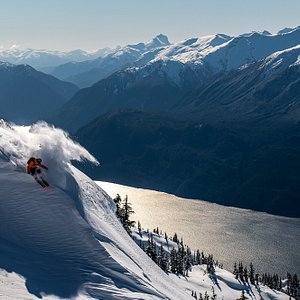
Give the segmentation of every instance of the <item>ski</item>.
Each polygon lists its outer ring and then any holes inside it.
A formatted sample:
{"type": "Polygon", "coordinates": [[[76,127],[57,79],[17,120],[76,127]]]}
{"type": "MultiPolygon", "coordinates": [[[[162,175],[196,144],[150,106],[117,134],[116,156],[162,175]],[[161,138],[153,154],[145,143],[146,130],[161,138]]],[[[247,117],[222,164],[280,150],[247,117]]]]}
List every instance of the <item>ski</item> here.
{"type": "Polygon", "coordinates": [[[44,188],[50,186],[48,184],[46,185],[43,181],[36,178],[36,181],[44,188]]]}
{"type": "Polygon", "coordinates": [[[43,179],[41,179],[43,183],[46,187],[49,187],[49,185],[47,181],[43,179]]]}
{"type": "Polygon", "coordinates": [[[35,179],[41,186],[45,188],[45,187],[49,187],[49,183],[41,177],[36,175],[37,176],[34,176],[35,179]]]}

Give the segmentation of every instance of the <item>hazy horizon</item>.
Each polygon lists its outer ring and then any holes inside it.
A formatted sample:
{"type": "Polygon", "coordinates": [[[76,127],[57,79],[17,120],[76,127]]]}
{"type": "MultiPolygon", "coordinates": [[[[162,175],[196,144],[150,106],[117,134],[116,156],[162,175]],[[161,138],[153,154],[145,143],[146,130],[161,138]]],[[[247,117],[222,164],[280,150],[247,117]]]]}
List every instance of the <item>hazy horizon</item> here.
{"type": "Polygon", "coordinates": [[[79,49],[90,51],[102,48],[121,46],[150,40],[155,36],[161,33],[167,35],[172,43],[191,37],[197,37],[219,33],[231,35],[237,35],[247,32],[269,30],[272,34],[286,27],[295,27],[299,25],[298,11],[300,11],[300,1],[290,0],[288,5],[283,0],[246,1],[232,0],[229,4],[221,0],[205,1],[191,0],[187,3],[179,0],[171,0],[144,2],[137,0],[124,1],[120,0],[103,1],[93,0],[66,0],[62,1],[56,0],[34,1],[10,0],[1,5],[0,17],[1,32],[0,47],[7,49],[14,45],[18,45],[22,48],[47,49],[51,50],[68,51],[79,49]]]}

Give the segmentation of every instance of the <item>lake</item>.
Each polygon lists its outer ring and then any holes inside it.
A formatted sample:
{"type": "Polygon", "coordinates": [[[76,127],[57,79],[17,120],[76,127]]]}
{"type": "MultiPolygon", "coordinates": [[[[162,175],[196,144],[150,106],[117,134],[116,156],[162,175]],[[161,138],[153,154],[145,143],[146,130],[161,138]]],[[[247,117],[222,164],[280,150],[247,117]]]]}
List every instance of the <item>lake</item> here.
{"type": "Polygon", "coordinates": [[[179,237],[183,237],[184,243],[188,245],[194,250],[199,249],[212,254],[216,260],[223,264],[225,268],[232,271],[234,262],[239,261],[249,265],[251,261],[258,272],[264,272],[277,273],[282,276],[289,272],[300,274],[300,218],[288,218],[250,210],[224,206],[203,201],[182,198],[166,193],[150,190],[125,186],[106,182],[97,182],[113,199],[117,193],[123,198],[127,195],[135,213],[131,218],[135,221],[139,220],[143,228],[152,230],[157,227],[170,236],[176,232],[179,237]]]}

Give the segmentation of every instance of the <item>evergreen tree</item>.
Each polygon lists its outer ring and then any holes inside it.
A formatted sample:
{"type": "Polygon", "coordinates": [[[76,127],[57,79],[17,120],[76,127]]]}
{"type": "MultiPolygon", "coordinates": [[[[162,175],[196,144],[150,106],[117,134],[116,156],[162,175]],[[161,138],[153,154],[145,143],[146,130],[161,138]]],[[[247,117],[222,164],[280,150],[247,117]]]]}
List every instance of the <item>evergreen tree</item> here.
{"type": "Polygon", "coordinates": [[[212,287],[212,293],[211,300],[216,300],[217,298],[217,293],[216,295],[215,290],[213,286],[212,287]]]}
{"type": "Polygon", "coordinates": [[[207,272],[212,275],[213,274],[215,273],[214,262],[213,257],[212,255],[208,255],[207,260],[207,272]]]}
{"type": "Polygon", "coordinates": [[[245,300],[249,298],[245,296],[245,292],[243,289],[240,297],[241,298],[236,299],[239,300],[245,300]]]}
{"type": "Polygon", "coordinates": [[[158,256],[158,264],[163,271],[167,272],[168,270],[168,260],[165,254],[165,252],[163,248],[163,244],[161,242],[160,250],[158,256]]]}
{"type": "Polygon", "coordinates": [[[138,221],[138,230],[140,237],[142,237],[142,233],[141,230],[142,232],[140,221],[138,221]]]}
{"type": "Polygon", "coordinates": [[[196,254],[196,265],[201,265],[202,263],[202,257],[200,253],[199,249],[197,249],[196,254]]]}
{"type": "Polygon", "coordinates": [[[209,296],[207,292],[208,291],[205,291],[204,298],[204,300],[209,300],[209,296]]]}
{"type": "Polygon", "coordinates": [[[185,266],[186,270],[190,269],[192,266],[192,254],[191,250],[187,245],[186,250],[186,252],[185,257],[186,255],[185,262],[185,266]]]}
{"type": "Polygon", "coordinates": [[[165,231],[165,238],[168,249],[169,249],[169,245],[167,233],[165,231]]]}
{"type": "Polygon", "coordinates": [[[180,242],[179,241],[177,235],[177,233],[175,233],[173,237],[173,241],[176,243],[180,242]]]}
{"type": "Polygon", "coordinates": [[[279,283],[279,289],[281,292],[282,288],[282,278],[280,276],[279,283]]]}
{"type": "Polygon", "coordinates": [[[235,261],[234,266],[233,274],[234,274],[236,279],[238,279],[238,273],[237,264],[235,261]]]}
{"type": "Polygon", "coordinates": [[[135,221],[131,221],[130,218],[131,214],[135,213],[134,212],[132,208],[131,203],[128,202],[128,198],[127,195],[122,203],[121,197],[118,193],[117,195],[114,200],[114,201],[116,205],[116,215],[119,219],[124,228],[128,233],[130,236],[131,234],[131,227],[133,227],[135,223],[135,221]]]}
{"type": "Polygon", "coordinates": [[[118,193],[114,199],[114,201],[116,205],[116,215],[120,220],[120,213],[121,205],[120,207],[122,199],[121,198],[119,194],[118,193]]]}
{"type": "Polygon", "coordinates": [[[177,271],[177,254],[175,249],[173,248],[170,253],[170,270],[172,273],[176,273],[177,271]]]}
{"type": "Polygon", "coordinates": [[[292,283],[293,287],[298,288],[299,288],[300,283],[299,282],[297,275],[298,274],[294,274],[292,279],[292,283]]]}
{"type": "Polygon", "coordinates": [[[157,264],[158,264],[158,256],[156,252],[156,244],[153,239],[153,235],[151,234],[149,239],[148,240],[148,247],[146,248],[146,252],[149,257],[157,264]]]}
{"type": "Polygon", "coordinates": [[[132,208],[131,203],[128,202],[128,196],[126,196],[123,202],[124,202],[122,207],[121,210],[121,221],[123,225],[123,226],[130,236],[131,234],[131,227],[133,227],[135,223],[135,221],[131,221],[130,218],[131,214],[135,213],[134,212],[132,208]]]}
{"type": "Polygon", "coordinates": [[[244,275],[243,277],[244,273],[244,270],[242,262],[239,262],[238,270],[239,278],[243,283],[244,281],[244,275]]]}
{"type": "Polygon", "coordinates": [[[244,272],[244,280],[247,284],[248,280],[248,273],[247,268],[245,265],[244,272]]]}
{"type": "Polygon", "coordinates": [[[254,285],[255,283],[254,272],[254,268],[252,263],[251,261],[250,266],[249,275],[250,283],[254,285]]]}
{"type": "Polygon", "coordinates": [[[184,252],[183,247],[180,247],[177,253],[177,272],[182,275],[184,275],[184,269],[185,271],[184,264],[184,252]]]}

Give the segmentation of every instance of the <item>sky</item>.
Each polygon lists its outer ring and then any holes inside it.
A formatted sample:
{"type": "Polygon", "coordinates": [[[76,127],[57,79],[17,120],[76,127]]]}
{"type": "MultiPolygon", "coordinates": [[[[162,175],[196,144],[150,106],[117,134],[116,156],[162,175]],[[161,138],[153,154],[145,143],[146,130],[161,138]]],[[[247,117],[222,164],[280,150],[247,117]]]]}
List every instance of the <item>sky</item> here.
{"type": "Polygon", "coordinates": [[[58,50],[66,51],[75,49],[94,50],[101,48],[136,43],[150,40],[159,33],[166,34],[172,43],[188,38],[220,33],[235,35],[247,32],[267,30],[274,33],[285,27],[294,27],[300,25],[300,0],[0,0],[0,47],[7,48],[17,44],[23,48],[32,48],[58,50]]]}

